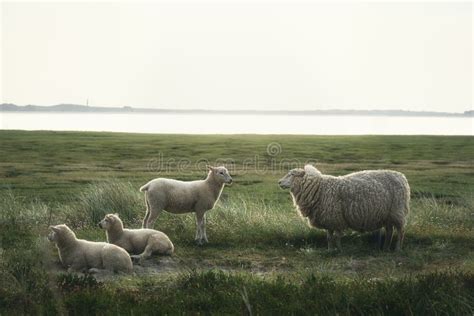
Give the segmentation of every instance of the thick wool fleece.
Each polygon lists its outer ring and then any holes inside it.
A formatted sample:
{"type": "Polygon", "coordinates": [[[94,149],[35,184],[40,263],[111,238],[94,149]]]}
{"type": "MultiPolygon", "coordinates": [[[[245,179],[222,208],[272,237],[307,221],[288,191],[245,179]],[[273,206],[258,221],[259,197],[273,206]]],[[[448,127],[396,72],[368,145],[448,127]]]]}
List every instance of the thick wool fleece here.
{"type": "Polygon", "coordinates": [[[410,191],[408,183],[404,175],[396,171],[384,170],[376,170],[372,171],[363,171],[340,177],[318,174],[306,174],[302,177],[296,177],[291,188],[291,192],[295,203],[302,215],[308,218],[312,226],[337,231],[342,231],[348,228],[362,232],[377,230],[387,225],[392,225],[397,227],[404,226],[409,209],[410,191]]]}
{"type": "Polygon", "coordinates": [[[295,205],[302,216],[308,218],[310,226],[326,229],[328,234],[328,242],[329,248],[333,247],[335,241],[339,249],[341,232],[347,229],[351,229],[363,232],[373,231],[385,228],[385,238],[384,249],[389,248],[392,240],[393,228],[397,228],[398,236],[396,250],[400,250],[404,235],[404,228],[409,211],[410,193],[410,188],[406,178],[402,173],[389,170],[376,170],[362,171],[339,177],[324,175],[310,164],[303,169],[293,169],[283,178],[279,181],[281,188],[289,188],[295,205]]]}

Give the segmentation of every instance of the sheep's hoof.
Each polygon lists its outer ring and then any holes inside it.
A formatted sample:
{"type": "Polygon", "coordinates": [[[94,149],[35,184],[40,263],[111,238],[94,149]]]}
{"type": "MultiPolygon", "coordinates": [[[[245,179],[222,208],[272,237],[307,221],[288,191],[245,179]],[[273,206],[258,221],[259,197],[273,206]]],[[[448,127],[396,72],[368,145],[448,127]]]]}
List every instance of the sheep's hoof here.
{"type": "Polygon", "coordinates": [[[196,239],[195,241],[198,246],[202,246],[206,244],[207,242],[206,240],[202,239],[196,239]]]}
{"type": "Polygon", "coordinates": [[[329,247],[328,250],[328,252],[333,253],[337,253],[342,252],[342,248],[336,247],[329,247]]]}
{"type": "Polygon", "coordinates": [[[327,247],[328,252],[337,252],[338,250],[337,246],[336,246],[332,244],[328,245],[328,249],[327,247]]]}

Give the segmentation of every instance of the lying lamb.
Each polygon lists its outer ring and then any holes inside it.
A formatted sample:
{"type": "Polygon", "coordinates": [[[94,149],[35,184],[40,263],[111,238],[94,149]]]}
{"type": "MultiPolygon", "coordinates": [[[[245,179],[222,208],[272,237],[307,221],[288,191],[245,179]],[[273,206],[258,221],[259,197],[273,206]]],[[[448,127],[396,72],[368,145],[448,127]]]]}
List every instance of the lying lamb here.
{"type": "Polygon", "coordinates": [[[208,241],[205,224],[205,212],[213,208],[220,196],[225,184],[232,184],[232,179],[225,167],[208,167],[209,171],[206,179],[187,182],[163,178],[159,178],[152,180],[140,188],[140,191],[145,192],[145,198],[147,206],[147,210],[142,227],[147,228],[152,227],[156,219],[163,210],[172,213],[179,214],[191,212],[195,212],[197,225],[195,240],[199,244],[207,243],[208,241]]]}
{"type": "Polygon", "coordinates": [[[329,249],[333,249],[335,241],[337,248],[341,249],[340,238],[343,231],[349,228],[361,232],[369,232],[385,228],[385,236],[384,249],[390,248],[393,232],[393,227],[397,228],[398,236],[396,250],[401,248],[404,236],[404,228],[409,211],[410,191],[409,185],[404,175],[396,171],[382,170],[362,171],[339,177],[324,175],[314,167],[307,164],[304,169],[293,169],[286,176],[278,181],[281,188],[290,190],[294,203],[302,216],[307,217],[311,226],[326,229],[329,249]]]}
{"type": "Polygon", "coordinates": [[[123,248],[128,252],[132,254],[132,258],[136,258],[141,263],[153,254],[159,254],[170,255],[174,252],[174,247],[167,235],[159,231],[151,229],[124,229],[122,220],[115,214],[108,214],[99,223],[99,227],[105,229],[108,242],[123,248]]]}
{"type": "Polygon", "coordinates": [[[94,242],[78,239],[74,233],[68,226],[61,224],[62,225],[50,226],[51,231],[48,236],[49,241],[56,243],[58,250],[61,263],[68,269],[68,272],[97,272],[98,269],[104,269],[115,272],[120,272],[131,273],[133,269],[132,261],[129,255],[124,249],[117,246],[103,242],[94,242]]]}

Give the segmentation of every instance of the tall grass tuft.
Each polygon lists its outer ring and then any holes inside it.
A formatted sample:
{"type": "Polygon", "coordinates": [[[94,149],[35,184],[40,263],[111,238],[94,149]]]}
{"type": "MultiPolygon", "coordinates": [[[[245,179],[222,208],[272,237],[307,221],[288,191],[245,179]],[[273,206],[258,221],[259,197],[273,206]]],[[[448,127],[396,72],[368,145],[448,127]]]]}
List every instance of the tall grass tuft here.
{"type": "Polygon", "coordinates": [[[71,203],[67,213],[67,220],[72,226],[79,227],[83,227],[89,225],[96,225],[107,213],[118,213],[121,218],[127,222],[136,222],[140,217],[144,215],[145,205],[143,196],[135,186],[128,182],[124,182],[112,179],[106,181],[89,184],[84,191],[80,193],[78,200],[71,203]]]}
{"type": "Polygon", "coordinates": [[[456,204],[438,200],[434,197],[423,197],[413,200],[411,204],[412,213],[408,220],[408,225],[421,227],[433,226],[444,229],[452,229],[454,226],[457,229],[472,229],[474,226],[474,198],[472,197],[464,197],[456,204]]]}
{"type": "Polygon", "coordinates": [[[49,279],[43,265],[43,254],[38,245],[38,233],[42,227],[46,227],[51,211],[47,206],[39,201],[27,202],[22,198],[16,196],[11,192],[0,193],[0,279],[0,314],[2,314],[1,309],[12,310],[25,314],[55,311],[51,298],[51,291],[48,286],[49,279]]]}
{"type": "Polygon", "coordinates": [[[51,210],[47,205],[37,200],[33,200],[32,202],[28,202],[23,198],[14,195],[12,191],[8,191],[0,193],[0,247],[3,249],[7,249],[16,247],[16,242],[20,241],[25,242],[27,241],[32,242],[34,236],[33,229],[42,224],[46,225],[48,222],[51,215],[51,210]]]}
{"type": "Polygon", "coordinates": [[[233,237],[237,241],[244,241],[248,243],[286,243],[309,232],[309,228],[306,223],[296,212],[293,208],[285,205],[274,203],[269,203],[262,198],[245,195],[239,195],[228,200],[220,202],[215,209],[209,212],[209,230],[216,235],[215,239],[225,240],[233,237]]]}

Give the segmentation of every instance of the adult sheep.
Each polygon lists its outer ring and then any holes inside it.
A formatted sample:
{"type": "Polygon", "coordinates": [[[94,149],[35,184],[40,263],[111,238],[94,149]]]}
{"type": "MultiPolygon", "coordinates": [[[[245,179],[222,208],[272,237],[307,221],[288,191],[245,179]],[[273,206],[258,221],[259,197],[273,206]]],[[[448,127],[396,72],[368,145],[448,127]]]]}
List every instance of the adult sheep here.
{"type": "Polygon", "coordinates": [[[48,236],[48,239],[56,244],[58,250],[61,263],[68,269],[68,272],[95,272],[99,269],[104,269],[115,272],[120,272],[131,273],[133,269],[132,261],[129,255],[124,249],[112,244],[101,242],[94,242],[78,239],[74,233],[68,226],[61,224],[62,225],[50,226],[51,231],[48,236]]]}
{"type": "Polygon", "coordinates": [[[233,183],[228,171],[225,167],[214,167],[208,166],[209,171],[205,180],[189,181],[180,181],[172,179],[163,178],[159,178],[152,180],[140,188],[140,191],[145,192],[145,198],[147,209],[142,226],[144,228],[151,228],[159,215],[164,210],[171,213],[179,214],[191,212],[195,212],[197,225],[195,239],[198,244],[208,243],[206,228],[205,212],[213,208],[215,204],[218,200],[225,185],[233,183]]]}
{"type": "Polygon", "coordinates": [[[159,231],[151,229],[124,229],[123,223],[117,214],[107,214],[99,223],[99,227],[106,230],[107,241],[124,249],[141,263],[153,254],[170,255],[174,252],[174,247],[167,235],[159,231]]]}
{"type": "Polygon", "coordinates": [[[396,244],[396,251],[401,248],[404,236],[404,228],[409,211],[410,189],[407,180],[403,174],[395,171],[387,170],[371,170],[358,172],[338,177],[323,174],[311,165],[306,165],[303,169],[299,168],[290,170],[286,176],[279,180],[280,188],[289,189],[295,205],[303,217],[307,217],[311,226],[327,230],[328,248],[332,249],[336,243],[337,248],[341,249],[340,238],[343,231],[347,229],[351,229],[361,232],[370,232],[385,228],[385,240],[383,248],[388,249],[392,241],[393,227],[397,229],[398,236],[396,244]]]}

